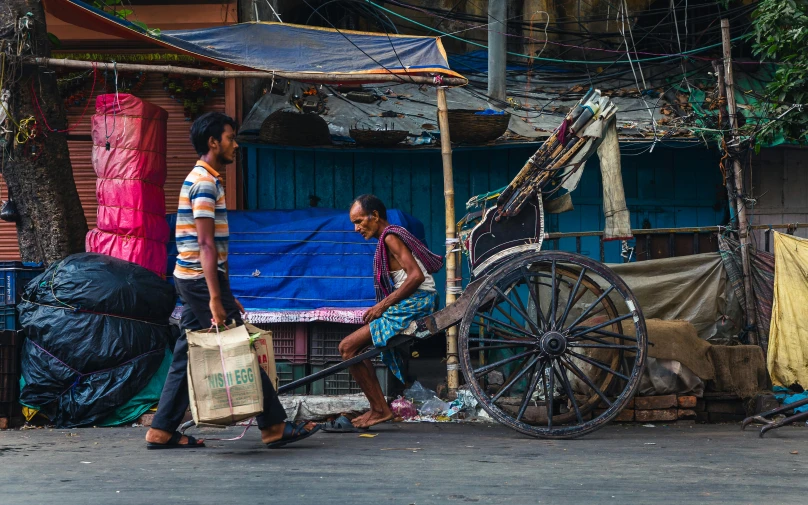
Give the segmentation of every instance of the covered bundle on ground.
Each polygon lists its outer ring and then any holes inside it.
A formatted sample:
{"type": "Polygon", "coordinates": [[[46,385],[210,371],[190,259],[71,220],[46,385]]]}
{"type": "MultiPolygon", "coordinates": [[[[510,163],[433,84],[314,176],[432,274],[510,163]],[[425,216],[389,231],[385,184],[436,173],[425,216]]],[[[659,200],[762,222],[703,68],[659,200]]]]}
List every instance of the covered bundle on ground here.
{"type": "Polygon", "coordinates": [[[22,373],[23,385],[20,397],[22,403],[37,409],[60,427],[99,424],[140,393],[149,385],[164,360],[171,332],[168,320],[175,303],[174,289],[171,285],[153,273],[135,264],[101,254],[83,253],[71,256],[51,266],[26,286],[19,308],[20,320],[27,337],[22,352],[22,373]]]}

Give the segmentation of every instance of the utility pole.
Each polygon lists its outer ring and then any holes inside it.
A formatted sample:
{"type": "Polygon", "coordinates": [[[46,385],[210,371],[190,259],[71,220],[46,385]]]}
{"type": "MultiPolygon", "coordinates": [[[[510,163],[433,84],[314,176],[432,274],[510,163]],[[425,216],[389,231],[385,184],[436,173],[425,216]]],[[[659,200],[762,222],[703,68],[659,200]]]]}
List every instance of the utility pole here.
{"type": "MultiPolygon", "coordinates": [[[[724,79],[724,74],[723,63],[718,61],[713,61],[712,63],[714,74],[717,80],[718,100],[718,122],[717,129],[723,130],[725,125],[728,124],[726,108],[727,99],[726,96],[726,89],[724,79]]],[[[724,182],[727,190],[728,204],[730,211],[730,223],[737,228],[737,216],[734,204],[735,200],[734,179],[734,172],[730,172],[728,167],[723,167],[724,182]]]]}
{"type": "Polygon", "coordinates": [[[488,84],[487,93],[489,97],[489,108],[504,109],[503,104],[506,100],[506,86],[505,82],[506,62],[506,37],[507,25],[505,21],[507,14],[507,0],[488,0],[488,84]]]}
{"type": "MultiPolygon", "coordinates": [[[[741,163],[735,156],[731,156],[733,168],[732,174],[734,181],[734,199],[731,195],[730,205],[735,204],[741,250],[741,254],[745,300],[745,308],[746,324],[749,329],[749,344],[757,344],[756,319],[755,307],[750,274],[749,248],[750,244],[749,231],[749,226],[743,192],[744,186],[744,181],[741,163]]],[[[723,18],[721,23],[724,63],[724,82],[732,136],[730,144],[736,150],[739,146],[740,140],[738,132],[737,112],[732,64],[729,19],[723,18]]],[[[728,146],[727,151],[731,151],[728,146]]]]}

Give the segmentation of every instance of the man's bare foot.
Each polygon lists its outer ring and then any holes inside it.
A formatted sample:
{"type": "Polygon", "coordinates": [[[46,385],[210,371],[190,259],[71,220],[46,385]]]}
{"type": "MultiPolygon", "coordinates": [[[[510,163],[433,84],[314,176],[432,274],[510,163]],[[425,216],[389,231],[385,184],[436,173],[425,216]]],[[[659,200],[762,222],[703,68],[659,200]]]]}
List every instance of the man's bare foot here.
{"type": "MultiPolygon", "coordinates": [[[[281,439],[287,422],[283,422],[269,427],[261,430],[261,434],[262,442],[266,444],[269,443],[274,442],[281,439]]],[[[305,426],[305,430],[309,431],[315,427],[316,423],[312,422],[308,422],[305,426]]]]}
{"type": "Polygon", "coordinates": [[[388,408],[383,411],[376,411],[372,410],[362,416],[363,420],[358,418],[352,421],[353,425],[358,428],[367,428],[393,419],[393,414],[388,408]]]}
{"type": "Polygon", "coordinates": [[[362,423],[366,422],[366,420],[370,415],[374,411],[370,410],[352,419],[351,420],[351,424],[355,427],[359,427],[362,423]]]}
{"type": "MultiPolygon", "coordinates": [[[[147,432],[145,438],[146,442],[150,443],[161,444],[166,444],[170,439],[173,433],[167,431],[159,430],[154,428],[150,428],[147,432]]],[[[188,438],[183,435],[180,440],[178,444],[181,445],[188,445],[188,438]]],[[[198,443],[204,442],[205,441],[199,438],[198,443]]]]}

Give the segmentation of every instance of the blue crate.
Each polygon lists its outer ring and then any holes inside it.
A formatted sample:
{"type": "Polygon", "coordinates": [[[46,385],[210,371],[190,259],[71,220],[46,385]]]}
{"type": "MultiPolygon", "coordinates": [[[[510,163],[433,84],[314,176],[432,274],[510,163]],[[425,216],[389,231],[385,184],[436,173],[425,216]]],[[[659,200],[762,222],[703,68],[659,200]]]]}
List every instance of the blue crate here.
{"type": "Polygon", "coordinates": [[[16,306],[12,305],[4,305],[0,307],[0,331],[9,330],[15,331],[21,329],[17,313],[16,306]]]}
{"type": "MultiPolygon", "coordinates": [[[[44,267],[39,263],[25,263],[17,261],[4,261],[0,263],[0,306],[15,306],[21,301],[20,296],[25,286],[33,279],[44,271],[44,267]]],[[[2,329],[17,329],[6,327],[2,329]]]]}

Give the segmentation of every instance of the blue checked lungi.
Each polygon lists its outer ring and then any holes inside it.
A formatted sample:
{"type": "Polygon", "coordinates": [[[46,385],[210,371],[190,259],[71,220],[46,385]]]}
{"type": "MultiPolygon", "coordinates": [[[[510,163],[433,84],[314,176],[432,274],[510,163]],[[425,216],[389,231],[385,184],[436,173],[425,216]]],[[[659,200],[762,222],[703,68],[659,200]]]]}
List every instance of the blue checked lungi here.
{"type": "MultiPolygon", "coordinates": [[[[379,319],[374,320],[369,324],[373,344],[377,347],[382,347],[386,345],[389,339],[406,329],[411,323],[434,312],[436,305],[437,293],[418,289],[413,295],[386,310],[379,319]]],[[[401,370],[403,363],[401,356],[397,351],[385,351],[380,354],[383,362],[400,381],[405,382],[401,370]]]]}

